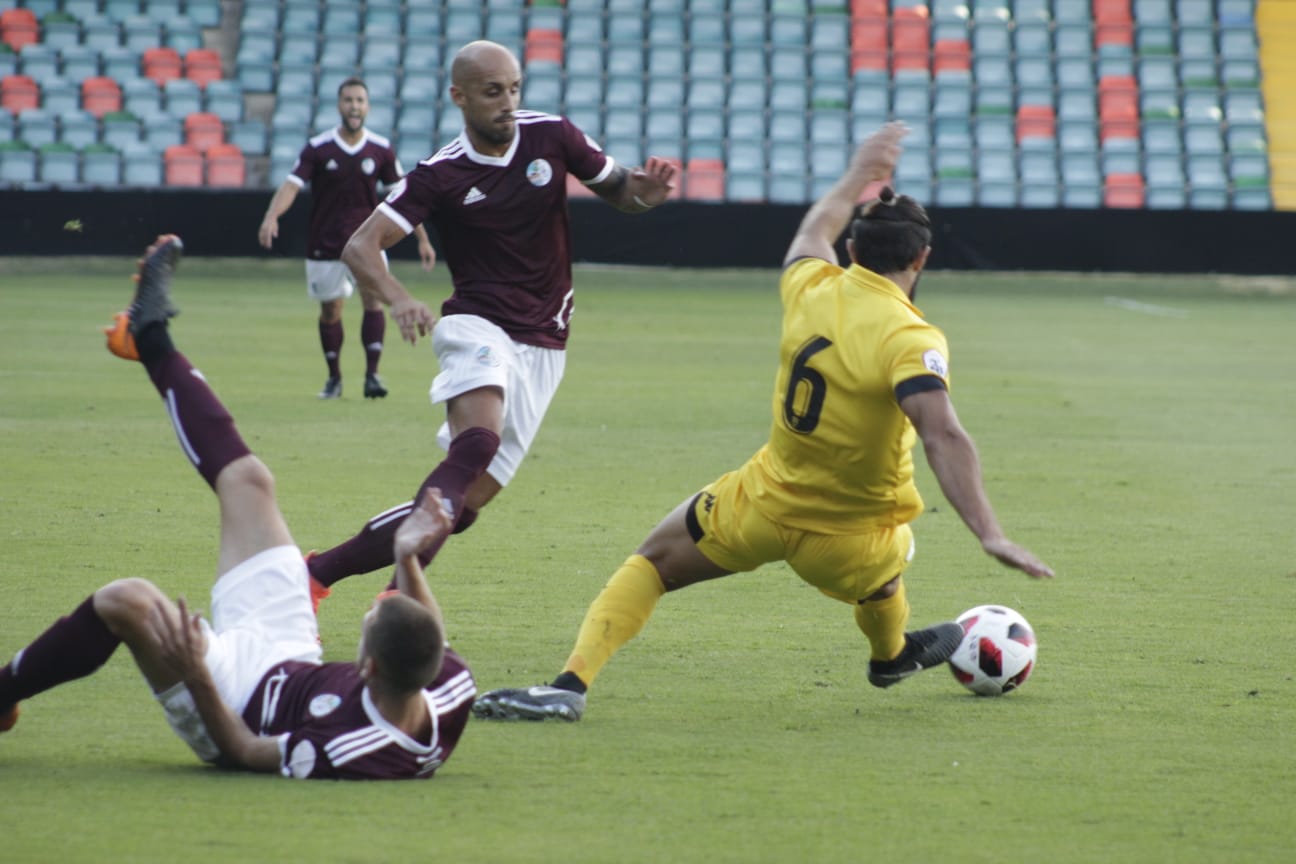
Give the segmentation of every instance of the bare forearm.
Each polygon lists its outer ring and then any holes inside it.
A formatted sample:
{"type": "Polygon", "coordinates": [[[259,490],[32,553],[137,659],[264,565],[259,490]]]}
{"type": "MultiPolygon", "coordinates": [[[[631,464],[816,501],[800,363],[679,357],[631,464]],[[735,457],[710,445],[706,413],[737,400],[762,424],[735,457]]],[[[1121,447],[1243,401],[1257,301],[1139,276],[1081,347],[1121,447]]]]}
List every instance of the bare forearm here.
{"type": "Polygon", "coordinates": [[[924,437],[923,442],[927,460],[940,485],[942,492],[971,531],[984,544],[1004,536],[984,489],[979,459],[972,439],[960,428],[946,430],[924,437]]]}
{"type": "Polygon", "coordinates": [[[256,771],[270,772],[278,770],[280,763],[278,745],[274,739],[256,735],[246,725],[222,700],[209,676],[203,676],[186,683],[209,735],[227,762],[238,767],[256,771]]]}
{"type": "Polygon", "coordinates": [[[265,214],[265,219],[277,219],[290,209],[298,195],[299,189],[294,183],[288,181],[281,185],[272,197],[265,214]]]}
{"type": "Polygon", "coordinates": [[[400,557],[396,563],[396,582],[398,590],[431,610],[439,623],[443,625],[442,614],[438,604],[427,583],[423,568],[416,553],[400,557]]]}
{"type": "Polygon", "coordinates": [[[380,249],[367,248],[354,242],[349,242],[342,254],[342,259],[349,269],[364,293],[379,298],[385,305],[390,306],[400,301],[409,299],[410,295],[404,287],[389,271],[385,265],[380,249]]]}

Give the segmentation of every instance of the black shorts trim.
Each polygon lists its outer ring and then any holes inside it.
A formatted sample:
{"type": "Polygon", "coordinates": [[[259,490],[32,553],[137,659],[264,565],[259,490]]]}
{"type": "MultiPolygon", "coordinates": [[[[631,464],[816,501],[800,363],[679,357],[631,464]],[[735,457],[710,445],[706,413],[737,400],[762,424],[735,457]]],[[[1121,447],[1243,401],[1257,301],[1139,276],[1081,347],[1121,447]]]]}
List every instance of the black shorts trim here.
{"type": "Polygon", "coordinates": [[[946,383],[941,377],[934,375],[923,375],[905,380],[895,387],[895,394],[898,403],[910,395],[933,390],[948,390],[946,383]]]}
{"type": "Polygon", "coordinates": [[[690,500],[686,513],[686,526],[689,534],[695,544],[701,541],[705,535],[701,525],[696,516],[696,508],[703,493],[699,492],[694,498],[690,500]]]}

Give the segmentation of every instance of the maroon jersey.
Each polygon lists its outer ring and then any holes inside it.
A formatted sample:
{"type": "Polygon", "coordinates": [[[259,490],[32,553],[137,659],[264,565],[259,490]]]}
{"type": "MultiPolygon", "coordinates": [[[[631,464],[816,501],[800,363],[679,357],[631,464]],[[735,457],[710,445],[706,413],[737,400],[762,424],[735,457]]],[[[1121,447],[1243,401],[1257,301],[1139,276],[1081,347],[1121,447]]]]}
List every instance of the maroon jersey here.
{"type": "Polygon", "coordinates": [[[518,342],[549,348],[564,348],[572,309],[571,267],[566,185],[568,173],[586,183],[602,181],[615,165],[593,141],[565,118],[529,111],[516,111],[516,136],[507,153],[497,158],[476,152],[465,133],[420,164],[395,186],[378,209],[409,232],[426,220],[435,225],[455,288],[443,305],[440,314],[474,314],[494,322],[518,342]]]}
{"type": "Polygon", "coordinates": [[[262,678],[243,713],[243,721],[257,735],[280,736],[281,772],[286,777],[317,779],[427,779],[449,757],[464,730],[476,692],[474,679],[461,657],[448,649],[440,675],[424,692],[433,728],[429,742],[416,741],[385,720],[377,711],[354,663],[313,664],[293,661],[277,664],[262,678]]]}
{"type": "Polygon", "coordinates": [[[378,202],[376,187],[378,181],[391,185],[399,179],[402,173],[394,150],[389,140],[366,129],[360,142],[353,146],[345,144],[336,128],[312,137],[302,151],[288,178],[300,185],[311,185],[313,199],[308,238],[307,257],[316,260],[337,260],[350,237],[372,212],[378,202]]]}

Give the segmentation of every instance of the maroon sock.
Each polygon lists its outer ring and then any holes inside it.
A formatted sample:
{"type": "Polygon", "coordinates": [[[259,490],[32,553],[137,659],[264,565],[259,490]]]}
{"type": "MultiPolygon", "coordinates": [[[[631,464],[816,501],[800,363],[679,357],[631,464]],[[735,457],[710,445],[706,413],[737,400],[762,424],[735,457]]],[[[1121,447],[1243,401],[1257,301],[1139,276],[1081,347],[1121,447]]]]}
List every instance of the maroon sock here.
{"type": "Polygon", "coordinates": [[[111,632],[95,611],[91,596],[67,616],[58,620],[33,642],[19,652],[9,664],[0,669],[0,710],[66,682],[90,675],[104,664],[122,641],[111,632]]]}
{"type": "MultiPolygon", "coordinates": [[[[356,536],[331,549],[312,557],[309,563],[311,575],[323,585],[329,586],[349,576],[369,572],[391,566],[394,562],[393,544],[396,531],[413,506],[411,502],[390,509],[370,519],[356,536]]],[[[480,427],[473,427],[463,432],[453,440],[445,458],[425,480],[414,500],[419,500],[425,489],[435,486],[462,520],[468,511],[463,510],[463,499],[467,489],[486,469],[498,448],[499,438],[493,431],[480,427]]],[[[430,561],[442,544],[438,543],[419,557],[430,561]]]]}
{"type": "Polygon", "coordinates": [[[216,479],[222,469],[231,462],[251,452],[239,434],[231,416],[198,372],[181,352],[174,351],[148,363],[146,368],[154,384],[162,395],[182,450],[210,486],[215,489],[216,479]]]}
{"type": "Polygon", "coordinates": [[[321,346],[328,369],[329,377],[341,377],[339,358],[344,336],[344,330],[342,322],[327,323],[319,321],[319,333],[321,346]]]}
{"type": "Polygon", "coordinates": [[[361,329],[361,338],[364,346],[366,359],[366,375],[372,375],[377,374],[380,361],[382,355],[386,323],[385,312],[381,309],[372,310],[366,309],[363,314],[361,329]]]}

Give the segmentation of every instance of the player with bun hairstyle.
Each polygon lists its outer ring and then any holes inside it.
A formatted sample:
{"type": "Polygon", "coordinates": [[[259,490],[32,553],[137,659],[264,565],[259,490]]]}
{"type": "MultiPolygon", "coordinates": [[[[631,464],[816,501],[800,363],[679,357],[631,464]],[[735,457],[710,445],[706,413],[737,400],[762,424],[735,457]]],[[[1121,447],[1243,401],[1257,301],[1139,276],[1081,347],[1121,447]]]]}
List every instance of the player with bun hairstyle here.
{"type": "Polygon", "coordinates": [[[930,252],[931,224],[919,203],[886,187],[878,199],[857,210],[855,206],[868,183],[890,178],[899,155],[904,125],[889,123],[857,150],[844,176],[806,214],[785,255],[780,288],[784,314],[769,441],[739,469],[722,476],[676,507],[617,570],[588,610],[569,659],[551,685],[489,691],[478,698],[473,713],[486,719],[579,720],[585,709],[586,691],[614,652],[641,631],[663,593],[781,560],[826,596],[848,603],[871,648],[868,679],[876,687],[889,687],[922,670],[945,662],[961,641],[962,627],[951,621],[906,633],[910,610],[901,575],[914,554],[911,522],[924,508],[913,478],[912,448],[918,437],[944,493],[988,554],[1036,579],[1052,577],[1052,569],[1004,535],[983,490],[975,445],[959,423],[948,395],[948,351],[944,336],[913,304],[914,290],[930,252]],[[849,268],[838,265],[834,243],[848,225],[849,268]]]}

